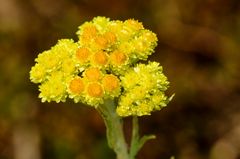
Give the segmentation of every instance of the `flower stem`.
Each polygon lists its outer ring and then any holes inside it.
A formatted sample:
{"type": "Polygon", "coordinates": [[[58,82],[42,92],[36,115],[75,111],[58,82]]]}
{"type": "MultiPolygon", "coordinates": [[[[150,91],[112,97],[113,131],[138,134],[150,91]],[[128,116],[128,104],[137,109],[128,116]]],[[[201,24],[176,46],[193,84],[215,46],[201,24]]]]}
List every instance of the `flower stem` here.
{"type": "Polygon", "coordinates": [[[117,115],[116,110],[116,103],[112,100],[106,100],[103,104],[97,107],[98,112],[99,112],[103,119],[105,123],[107,131],[107,138],[110,149],[111,148],[114,150],[117,156],[117,159],[135,159],[135,157],[146,141],[150,139],[154,139],[156,137],[153,135],[145,135],[142,137],[139,136],[139,129],[138,120],[137,116],[133,116],[132,123],[132,132],[131,143],[129,153],[128,150],[128,146],[126,142],[123,130],[123,121],[121,117],[117,115]]]}
{"type": "Polygon", "coordinates": [[[107,138],[109,146],[114,150],[117,156],[117,159],[130,159],[130,157],[128,153],[128,148],[124,135],[123,129],[122,118],[117,115],[116,112],[116,105],[114,102],[114,100],[106,100],[104,104],[99,106],[97,109],[100,113],[105,123],[107,131],[107,138]]]}
{"type": "Polygon", "coordinates": [[[139,151],[145,143],[147,141],[151,139],[154,139],[155,137],[155,135],[144,135],[144,136],[140,138],[139,131],[138,118],[137,116],[133,116],[132,121],[132,133],[131,142],[130,151],[129,156],[130,154],[130,159],[135,159],[135,157],[139,151]]]}
{"type": "Polygon", "coordinates": [[[132,131],[131,142],[130,151],[130,155],[131,159],[134,159],[138,151],[138,145],[137,147],[139,138],[139,133],[138,118],[135,116],[133,116],[132,121],[132,131]]]}

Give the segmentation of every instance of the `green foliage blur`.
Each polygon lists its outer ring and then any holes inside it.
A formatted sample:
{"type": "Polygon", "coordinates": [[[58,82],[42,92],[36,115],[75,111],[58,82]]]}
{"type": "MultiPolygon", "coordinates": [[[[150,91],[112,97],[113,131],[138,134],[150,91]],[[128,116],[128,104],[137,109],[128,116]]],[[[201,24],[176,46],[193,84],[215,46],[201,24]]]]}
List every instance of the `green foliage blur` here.
{"type": "MultiPolygon", "coordinates": [[[[48,49],[56,43],[58,39],[67,38],[77,39],[76,32],[78,26],[96,16],[105,16],[115,20],[125,20],[131,18],[141,21],[145,27],[156,33],[159,39],[156,51],[150,58],[161,63],[170,82],[169,96],[175,92],[175,97],[166,108],[149,116],[141,117],[139,123],[143,134],[155,133],[158,138],[147,143],[136,158],[141,159],[169,159],[172,155],[177,159],[240,159],[240,85],[240,44],[240,0],[150,0],[146,1],[136,0],[45,0],[0,0],[0,6],[0,115],[0,159],[106,159],[115,158],[114,153],[107,146],[104,123],[96,111],[92,108],[71,102],[61,103],[41,103],[39,98],[37,85],[31,83],[29,79],[29,70],[34,64],[34,60],[40,52],[48,49]]],[[[131,118],[126,118],[125,131],[127,136],[130,136],[131,118]]]]}

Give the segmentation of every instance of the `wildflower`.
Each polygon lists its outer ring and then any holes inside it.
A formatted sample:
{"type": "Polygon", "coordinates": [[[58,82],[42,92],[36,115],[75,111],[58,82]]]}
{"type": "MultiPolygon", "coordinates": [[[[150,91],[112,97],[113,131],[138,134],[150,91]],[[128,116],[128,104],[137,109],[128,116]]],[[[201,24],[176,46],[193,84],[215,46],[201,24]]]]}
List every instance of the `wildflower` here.
{"type": "Polygon", "coordinates": [[[96,37],[95,37],[93,45],[92,44],[93,49],[98,50],[103,50],[107,48],[108,42],[108,41],[104,36],[100,35],[96,37]]]}
{"type": "Polygon", "coordinates": [[[169,82],[167,80],[166,76],[162,72],[162,67],[156,62],[150,62],[146,65],[142,64],[139,64],[135,67],[127,72],[126,74],[121,77],[122,86],[124,90],[119,100],[119,105],[117,109],[117,113],[121,116],[137,115],[138,116],[146,115],[150,115],[152,111],[158,110],[167,104],[169,100],[165,95],[164,92],[168,87],[169,82]],[[153,102],[152,100],[153,97],[153,102]]]}
{"type": "Polygon", "coordinates": [[[66,86],[65,86],[63,77],[61,73],[60,72],[56,72],[52,74],[47,81],[44,82],[39,88],[40,92],[39,97],[42,98],[42,102],[48,101],[46,102],[55,101],[58,103],[61,102],[59,101],[65,102],[66,96],[67,98],[66,90],[66,86]]]}
{"type": "Polygon", "coordinates": [[[39,83],[43,82],[46,78],[46,72],[44,66],[40,65],[41,64],[36,64],[36,65],[32,67],[30,72],[31,76],[30,75],[30,80],[35,83],[39,83]]]}
{"type": "Polygon", "coordinates": [[[137,58],[141,60],[146,60],[148,56],[152,54],[154,50],[154,49],[157,45],[157,39],[156,35],[152,32],[148,30],[141,30],[137,36],[130,42],[133,47],[133,51],[132,58],[137,58]]]}
{"type": "Polygon", "coordinates": [[[92,60],[93,64],[100,66],[105,66],[108,62],[108,54],[106,52],[102,51],[100,51],[96,52],[93,56],[93,59],[92,60]]]}
{"type": "Polygon", "coordinates": [[[94,107],[98,107],[99,105],[104,103],[104,96],[105,96],[103,87],[102,87],[101,83],[97,82],[89,82],[86,89],[86,92],[83,97],[84,97],[82,101],[82,102],[94,107]]]}
{"type": "Polygon", "coordinates": [[[46,51],[45,51],[41,54],[39,54],[38,58],[36,60],[37,63],[42,64],[42,66],[46,71],[47,72],[51,72],[57,69],[58,69],[59,65],[60,67],[61,60],[60,56],[55,52],[50,50],[46,51]]]}
{"type": "Polygon", "coordinates": [[[86,70],[85,71],[83,74],[84,74],[84,78],[85,76],[87,80],[92,81],[98,81],[101,77],[102,76],[100,70],[98,68],[92,67],[90,68],[89,68],[86,70]]]}
{"type": "Polygon", "coordinates": [[[75,73],[77,69],[76,70],[75,63],[71,58],[68,58],[63,61],[62,62],[61,69],[59,70],[62,70],[63,74],[66,76],[70,75],[75,73]]]}
{"type": "Polygon", "coordinates": [[[104,89],[105,90],[107,95],[113,97],[115,97],[119,95],[120,91],[120,81],[117,76],[116,76],[112,74],[108,74],[104,76],[102,80],[102,84],[104,89]]]}
{"type": "Polygon", "coordinates": [[[87,92],[89,96],[94,97],[102,97],[103,95],[103,90],[102,86],[98,83],[97,82],[95,83],[90,83],[87,87],[87,92]]]}
{"type": "Polygon", "coordinates": [[[127,59],[127,57],[123,52],[116,50],[110,54],[110,60],[112,65],[120,65],[124,64],[124,63],[127,59]]]}
{"type": "Polygon", "coordinates": [[[70,81],[69,88],[70,93],[78,95],[82,93],[84,90],[84,84],[83,80],[79,77],[78,76],[74,78],[70,81]]]}
{"type": "Polygon", "coordinates": [[[88,62],[89,58],[91,54],[91,51],[90,53],[89,49],[82,47],[80,47],[76,52],[76,57],[78,61],[82,64],[88,62]]]}
{"type": "Polygon", "coordinates": [[[141,60],[146,60],[153,52],[157,44],[157,38],[154,33],[144,28],[141,22],[131,19],[124,21],[113,20],[103,17],[96,17],[91,21],[79,26],[77,33],[79,40],[76,42],[70,39],[63,39],[58,41],[51,49],[41,52],[36,59],[36,64],[31,68],[30,75],[30,80],[35,83],[40,83],[39,88],[40,92],[39,96],[43,102],[47,101],[64,102],[67,97],[73,99],[76,103],[80,102],[96,107],[104,103],[107,98],[118,98],[117,114],[121,116],[138,115],[138,116],[147,115],[156,110],[158,110],[165,106],[170,99],[165,94],[168,84],[167,78],[163,75],[161,66],[156,62],[151,62],[147,65],[141,64],[136,64],[141,60]]]}
{"type": "Polygon", "coordinates": [[[109,31],[107,33],[106,31],[103,35],[104,37],[107,41],[108,45],[110,45],[110,46],[116,42],[117,41],[117,37],[116,36],[113,32],[109,31]]]}
{"type": "Polygon", "coordinates": [[[141,22],[139,22],[133,19],[129,19],[124,22],[124,23],[127,27],[128,29],[129,27],[129,30],[133,31],[131,32],[142,30],[140,29],[144,29],[144,28],[141,22]]]}
{"type": "Polygon", "coordinates": [[[80,29],[79,32],[76,33],[80,36],[79,37],[80,41],[79,41],[81,46],[87,46],[87,44],[91,42],[97,34],[98,33],[97,29],[93,24],[89,23],[85,23],[85,24],[78,28],[80,29]]]}
{"type": "Polygon", "coordinates": [[[106,32],[106,30],[109,24],[111,23],[109,18],[98,16],[99,17],[95,17],[93,20],[93,23],[96,27],[100,33],[102,33],[106,32]]]}

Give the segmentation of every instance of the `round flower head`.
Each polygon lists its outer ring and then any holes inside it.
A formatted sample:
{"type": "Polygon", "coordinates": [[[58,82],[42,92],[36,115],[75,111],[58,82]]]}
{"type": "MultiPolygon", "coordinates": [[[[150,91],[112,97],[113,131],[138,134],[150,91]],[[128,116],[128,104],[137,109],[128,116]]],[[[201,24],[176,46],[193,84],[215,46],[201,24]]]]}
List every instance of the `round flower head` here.
{"type": "Polygon", "coordinates": [[[69,98],[75,99],[74,100],[75,103],[79,102],[82,98],[82,96],[84,92],[85,88],[85,84],[84,80],[80,77],[78,76],[73,77],[70,81],[69,80],[67,87],[68,85],[68,89],[67,90],[69,94],[69,98]]]}
{"type": "Polygon", "coordinates": [[[141,30],[137,36],[132,40],[130,41],[130,45],[134,46],[128,50],[130,50],[130,55],[128,55],[134,59],[146,60],[150,54],[151,55],[153,53],[154,49],[157,45],[157,39],[156,35],[152,32],[148,30],[141,30]],[[132,54],[131,52],[132,50],[132,54]]]}
{"type": "Polygon", "coordinates": [[[134,68],[129,70],[125,75],[121,76],[121,81],[123,89],[124,90],[119,100],[119,105],[117,108],[117,113],[121,116],[125,116],[134,115],[139,116],[146,115],[150,115],[151,112],[155,110],[159,110],[160,108],[165,106],[168,102],[168,98],[165,96],[164,92],[168,87],[169,82],[167,80],[166,76],[162,72],[162,67],[156,62],[151,62],[147,65],[143,64],[139,64],[134,68]]]}
{"type": "Polygon", "coordinates": [[[100,84],[96,82],[92,83],[89,83],[87,89],[87,93],[89,96],[98,98],[102,97],[104,93],[103,94],[103,89],[101,85],[102,84],[100,84]]]}
{"type": "Polygon", "coordinates": [[[37,64],[31,68],[30,74],[31,76],[30,75],[30,80],[35,83],[39,83],[43,82],[46,78],[46,75],[47,73],[43,65],[37,64]]]}
{"type": "Polygon", "coordinates": [[[83,76],[84,76],[86,80],[91,81],[96,81],[100,80],[100,79],[102,75],[101,71],[97,68],[93,67],[89,67],[91,68],[86,69],[84,73],[83,72],[83,76]]]}
{"type": "Polygon", "coordinates": [[[120,81],[117,76],[116,76],[112,74],[108,74],[104,76],[102,80],[102,84],[105,91],[107,95],[111,97],[115,97],[119,95],[120,93],[120,81]]]}
{"type": "Polygon", "coordinates": [[[102,83],[95,81],[97,82],[88,82],[88,84],[87,84],[85,93],[84,93],[82,102],[88,104],[88,105],[96,107],[99,106],[99,105],[104,103],[104,90],[101,84],[102,83]]]}
{"type": "Polygon", "coordinates": [[[79,40],[80,46],[84,47],[83,46],[87,47],[93,40],[97,35],[98,33],[97,28],[91,23],[87,22],[85,23],[81,26],[78,28],[80,29],[77,33],[79,36],[80,42],[79,40]]]}
{"type": "Polygon", "coordinates": [[[135,63],[140,60],[146,60],[148,56],[152,53],[157,44],[157,39],[156,35],[152,32],[148,30],[143,27],[142,23],[135,20],[131,19],[124,21],[112,21],[108,18],[102,17],[97,17],[92,20],[94,21],[86,22],[80,26],[77,32],[79,38],[79,42],[80,47],[84,47],[84,50],[80,49],[82,53],[78,55],[78,59],[83,62],[88,63],[89,57],[89,51],[92,53],[91,58],[89,65],[93,65],[101,68],[110,72],[118,75],[122,74],[131,66],[135,63]]]}
{"type": "Polygon", "coordinates": [[[66,74],[71,74],[75,72],[75,64],[73,60],[72,61],[72,56],[75,52],[77,48],[77,44],[74,43],[73,40],[63,39],[64,40],[59,40],[58,43],[49,50],[45,51],[38,55],[38,57],[34,60],[37,62],[35,66],[33,66],[30,72],[30,78],[32,82],[37,83],[41,83],[48,79],[49,76],[53,73],[57,71],[62,71],[66,74]]]}
{"type": "Polygon", "coordinates": [[[108,54],[106,52],[102,51],[99,51],[95,53],[92,57],[92,61],[91,61],[93,66],[94,65],[95,65],[99,67],[104,67],[105,65],[105,68],[108,62],[108,54]]]}
{"type": "Polygon", "coordinates": [[[39,83],[40,97],[44,103],[46,101],[64,102],[67,97],[73,99],[76,103],[80,102],[96,107],[104,103],[107,98],[118,98],[118,103],[117,112],[120,116],[139,115],[137,116],[148,115],[153,111],[157,110],[166,105],[170,98],[167,98],[164,93],[168,86],[167,78],[163,75],[161,66],[156,62],[152,62],[146,65],[142,64],[135,65],[141,60],[146,60],[152,53],[157,44],[157,38],[154,33],[144,28],[141,22],[131,19],[125,21],[113,20],[103,17],[95,17],[92,21],[86,22],[80,26],[77,32],[79,40],[75,42],[69,39],[59,40],[57,44],[50,49],[42,52],[38,56],[35,60],[36,64],[31,68],[30,75],[30,80],[35,83],[39,83]]]}
{"type": "Polygon", "coordinates": [[[65,83],[64,80],[63,74],[60,72],[54,72],[49,78],[49,79],[40,85],[39,89],[40,91],[39,97],[42,98],[42,102],[48,101],[47,102],[53,101],[57,102],[57,103],[61,101],[64,102],[67,96],[65,83]]]}
{"type": "Polygon", "coordinates": [[[77,49],[75,56],[76,56],[76,60],[81,64],[84,64],[88,62],[89,60],[89,56],[90,58],[91,53],[89,49],[84,47],[81,47],[77,49]]]}
{"type": "Polygon", "coordinates": [[[124,64],[127,60],[127,56],[124,52],[117,50],[113,51],[110,55],[110,60],[112,65],[116,66],[120,66],[124,64]]]}

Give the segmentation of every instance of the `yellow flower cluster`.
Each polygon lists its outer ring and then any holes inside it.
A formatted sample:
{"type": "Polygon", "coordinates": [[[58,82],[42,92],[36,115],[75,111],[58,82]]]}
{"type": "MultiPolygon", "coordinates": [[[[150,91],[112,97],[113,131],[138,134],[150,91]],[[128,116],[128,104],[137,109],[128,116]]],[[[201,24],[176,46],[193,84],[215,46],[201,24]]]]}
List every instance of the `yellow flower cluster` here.
{"type": "Polygon", "coordinates": [[[119,97],[119,106],[116,110],[120,116],[137,115],[149,115],[151,111],[160,109],[160,107],[165,105],[167,98],[164,94],[168,84],[166,77],[162,73],[161,67],[155,62],[148,65],[139,64],[133,70],[132,67],[140,60],[147,60],[148,55],[152,54],[157,44],[157,38],[154,33],[144,28],[141,22],[131,19],[124,21],[113,20],[103,17],[95,17],[91,22],[86,22],[80,26],[77,32],[79,40],[76,42],[70,39],[63,39],[58,41],[58,43],[49,50],[40,53],[36,59],[36,64],[32,68],[30,72],[30,78],[33,83],[40,83],[39,88],[40,92],[39,96],[43,102],[48,101],[64,102],[68,96],[76,102],[81,102],[96,107],[103,103],[105,99],[110,98],[119,97]]]}
{"type": "Polygon", "coordinates": [[[147,65],[143,64],[138,64],[135,68],[129,69],[125,75],[121,76],[121,80],[122,86],[124,90],[119,100],[119,104],[117,108],[117,113],[121,116],[128,116],[133,115],[137,116],[150,115],[151,112],[155,110],[159,110],[167,104],[170,99],[163,92],[167,90],[169,82],[168,83],[166,76],[162,72],[162,67],[156,62],[149,62],[147,65]]]}
{"type": "Polygon", "coordinates": [[[70,98],[74,99],[75,102],[82,102],[95,107],[99,105],[99,104],[103,104],[104,100],[104,99],[111,98],[119,96],[120,92],[120,81],[117,76],[113,75],[114,74],[109,74],[102,72],[99,68],[95,67],[90,67],[86,69],[85,69],[82,74],[81,76],[77,75],[73,76],[70,80],[68,84],[67,92],[68,92],[70,98]]]}
{"type": "Polygon", "coordinates": [[[42,102],[49,101],[47,102],[54,101],[59,102],[61,101],[65,101],[67,96],[66,87],[67,89],[66,83],[69,79],[69,77],[78,72],[77,67],[75,67],[76,63],[72,60],[72,58],[75,53],[78,46],[77,45],[73,40],[63,39],[64,40],[59,40],[59,42],[49,50],[39,54],[35,61],[37,62],[36,65],[31,68],[30,74],[30,78],[32,82],[37,83],[42,83],[39,87],[40,93],[39,97],[42,99],[42,102]]]}
{"type": "Polygon", "coordinates": [[[78,28],[80,30],[76,33],[79,37],[79,53],[77,57],[79,60],[80,64],[87,66],[91,65],[92,66],[99,67],[103,69],[108,70],[112,72],[117,75],[121,75],[134,63],[140,60],[146,60],[149,55],[153,52],[157,44],[157,38],[155,34],[149,30],[145,29],[141,23],[135,20],[131,19],[124,21],[111,21],[107,18],[103,17],[96,17],[90,22],[86,22],[78,28]]]}

